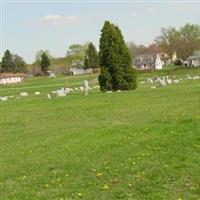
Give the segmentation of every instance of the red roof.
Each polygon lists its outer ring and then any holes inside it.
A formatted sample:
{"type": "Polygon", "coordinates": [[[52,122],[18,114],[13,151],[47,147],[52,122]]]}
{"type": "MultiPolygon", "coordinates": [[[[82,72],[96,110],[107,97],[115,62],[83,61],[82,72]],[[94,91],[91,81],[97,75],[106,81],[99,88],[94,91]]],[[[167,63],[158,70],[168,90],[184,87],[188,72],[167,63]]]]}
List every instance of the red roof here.
{"type": "Polygon", "coordinates": [[[0,73],[0,78],[5,78],[18,77],[26,77],[27,75],[23,73],[0,73]]]}

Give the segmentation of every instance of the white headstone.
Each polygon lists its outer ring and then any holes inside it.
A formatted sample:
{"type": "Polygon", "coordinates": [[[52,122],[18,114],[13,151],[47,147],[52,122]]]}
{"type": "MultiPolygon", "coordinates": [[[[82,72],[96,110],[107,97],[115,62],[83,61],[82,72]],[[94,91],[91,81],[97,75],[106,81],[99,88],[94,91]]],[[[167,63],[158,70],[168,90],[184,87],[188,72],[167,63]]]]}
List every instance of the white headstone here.
{"type": "Polygon", "coordinates": [[[26,92],[21,92],[20,95],[24,97],[29,95],[28,94],[27,92],[26,92]]]}
{"type": "Polygon", "coordinates": [[[51,95],[49,94],[47,94],[48,99],[51,99],[51,95]]]}
{"type": "Polygon", "coordinates": [[[40,95],[40,92],[35,92],[35,95],[40,95]]]}
{"type": "Polygon", "coordinates": [[[3,101],[7,101],[8,99],[8,97],[6,96],[2,97],[0,97],[0,100],[3,101]]]}
{"type": "Polygon", "coordinates": [[[84,80],[83,82],[84,94],[87,95],[88,95],[88,93],[89,85],[87,80],[84,80]]]}

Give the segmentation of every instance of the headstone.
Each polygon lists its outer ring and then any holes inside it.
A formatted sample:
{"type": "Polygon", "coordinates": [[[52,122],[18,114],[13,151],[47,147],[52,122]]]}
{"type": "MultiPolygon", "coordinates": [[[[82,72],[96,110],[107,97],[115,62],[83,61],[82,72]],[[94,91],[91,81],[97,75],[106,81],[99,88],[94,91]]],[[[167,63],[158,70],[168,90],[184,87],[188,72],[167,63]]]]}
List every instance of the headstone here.
{"type": "Polygon", "coordinates": [[[0,97],[0,100],[3,101],[7,101],[8,99],[8,97],[6,96],[2,97],[0,97]]]}
{"type": "Polygon", "coordinates": [[[65,89],[60,89],[62,90],[57,90],[56,92],[57,96],[61,97],[66,96],[66,94],[64,90],[65,89]]]}
{"type": "Polygon", "coordinates": [[[167,77],[166,75],[165,80],[167,84],[172,84],[172,79],[170,79],[168,75],[167,77]]]}
{"type": "Polygon", "coordinates": [[[51,95],[49,94],[47,94],[48,99],[51,99],[51,95]]]}
{"type": "Polygon", "coordinates": [[[65,90],[64,90],[66,94],[68,94],[72,91],[74,91],[74,89],[70,88],[65,88],[65,90]]]}
{"type": "Polygon", "coordinates": [[[165,81],[165,79],[159,79],[159,82],[161,86],[166,86],[167,85],[165,81]]]}
{"type": "Polygon", "coordinates": [[[84,94],[87,95],[88,95],[89,85],[87,80],[84,80],[83,82],[84,94]]]}
{"type": "Polygon", "coordinates": [[[85,87],[81,86],[79,87],[81,91],[84,91],[84,88],[85,87]]]}
{"type": "Polygon", "coordinates": [[[26,92],[21,92],[20,95],[24,97],[29,95],[28,94],[27,92],[26,92]]]}
{"type": "Polygon", "coordinates": [[[35,92],[35,95],[40,95],[40,92],[35,92]]]}
{"type": "Polygon", "coordinates": [[[173,83],[179,83],[179,81],[180,80],[177,79],[173,80],[173,83]]]}
{"type": "Polygon", "coordinates": [[[73,89],[76,91],[80,90],[76,87],[73,89]]]}

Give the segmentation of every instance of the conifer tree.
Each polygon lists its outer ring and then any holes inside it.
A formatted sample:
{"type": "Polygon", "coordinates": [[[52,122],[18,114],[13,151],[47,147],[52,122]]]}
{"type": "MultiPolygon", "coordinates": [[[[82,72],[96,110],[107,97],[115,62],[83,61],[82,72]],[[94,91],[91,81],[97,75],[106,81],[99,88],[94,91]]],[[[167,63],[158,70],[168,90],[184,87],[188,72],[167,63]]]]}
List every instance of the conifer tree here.
{"type": "Polygon", "coordinates": [[[86,68],[91,68],[95,69],[93,68],[97,68],[99,67],[99,63],[98,56],[95,46],[94,47],[93,43],[89,43],[87,52],[85,57],[84,64],[86,68]]]}
{"type": "Polygon", "coordinates": [[[14,68],[15,68],[13,61],[12,55],[9,50],[6,50],[4,55],[2,59],[1,68],[1,72],[14,72],[14,68]]]}
{"type": "Polygon", "coordinates": [[[132,67],[131,57],[127,46],[126,45],[121,32],[119,28],[113,24],[108,21],[106,21],[101,32],[100,43],[100,48],[99,57],[101,69],[101,72],[99,76],[99,80],[100,88],[102,91],[111,90],[126,90],[135,89],[137,86],[137,81],[136,72],[132,67]]]}
{"type": "Polygon", "coordinates": [[[41,57],[40,65],[41,69],[41,71],[45,74],[47,74],[48,68],[50,65],[50,61],[46,53],[44,52],[41,57]]]}

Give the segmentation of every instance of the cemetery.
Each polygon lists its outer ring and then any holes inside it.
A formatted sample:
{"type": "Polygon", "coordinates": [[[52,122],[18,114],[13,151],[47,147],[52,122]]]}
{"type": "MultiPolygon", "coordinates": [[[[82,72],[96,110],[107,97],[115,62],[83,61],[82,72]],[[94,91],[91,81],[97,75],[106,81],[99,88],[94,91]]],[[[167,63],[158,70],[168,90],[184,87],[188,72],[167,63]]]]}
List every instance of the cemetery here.
{"type": "Polygon", "coordinates": [[[180,2],[132,1],[127,2],[93,1],[14,1],[2,0],[0,6],[2,22],[1,41],[0,82],[0,170],[0,200],[7,200],[193,200],[200,200],[200,41],[199,8],[196,2],[180,2]]]}
{"type": "Polygon", "coordinates": [[[164,70],[149,72],[138,72],[138,86],[137,90],[123,91],[119,90],[103,92],[99,90],[98,78],[96,74],[89,74],[78,76],[57,76],[52,79],[48,77],[28,77],[23,82],[13,85],[0,85],[0,92],[1,131],[1,168],[3,172],[1,182],[1,195],[3,199],[96,199],[198,199],[200,182],[199,178],[200,128],[200,68],[192,69],[164,70]],[[12,134],[7,134],[13,130],[12,134]]]}

